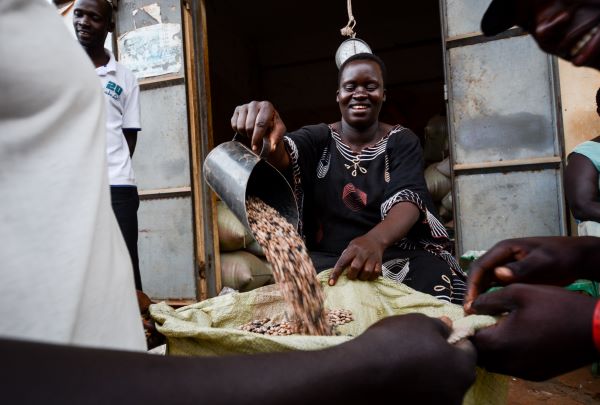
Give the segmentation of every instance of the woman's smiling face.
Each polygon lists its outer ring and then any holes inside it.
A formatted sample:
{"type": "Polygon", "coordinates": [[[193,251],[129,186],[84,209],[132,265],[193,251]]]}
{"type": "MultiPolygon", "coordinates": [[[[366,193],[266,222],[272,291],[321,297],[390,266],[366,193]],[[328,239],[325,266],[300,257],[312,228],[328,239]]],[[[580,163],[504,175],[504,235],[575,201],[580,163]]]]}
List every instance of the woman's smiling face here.
{"type": "Polygon", "coordinates": [[[385,99],[385,90],[383,80],[383,75],[380,67],[375,61],[369,60],[356,60],[350,62],[344,66],[340,78],[339,87],[337,93],[337,100],[344,121],[357,129],[366,128],[377,121],[383,103],[385,99]]]}

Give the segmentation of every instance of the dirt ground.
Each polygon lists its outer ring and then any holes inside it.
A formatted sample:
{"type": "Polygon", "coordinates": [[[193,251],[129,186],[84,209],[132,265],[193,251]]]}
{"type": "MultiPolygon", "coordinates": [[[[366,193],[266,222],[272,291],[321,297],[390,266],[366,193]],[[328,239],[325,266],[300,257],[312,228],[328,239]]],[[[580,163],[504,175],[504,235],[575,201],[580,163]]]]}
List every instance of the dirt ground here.
{"type": "Polygon", "coordinates": [[[512,378],[509,386],[508,405],[582,405],[600,404],[600,376],[593,376],[591,366],[589,366],[555,378],[545,382],[531,382],[518,379],[512,378]]]}

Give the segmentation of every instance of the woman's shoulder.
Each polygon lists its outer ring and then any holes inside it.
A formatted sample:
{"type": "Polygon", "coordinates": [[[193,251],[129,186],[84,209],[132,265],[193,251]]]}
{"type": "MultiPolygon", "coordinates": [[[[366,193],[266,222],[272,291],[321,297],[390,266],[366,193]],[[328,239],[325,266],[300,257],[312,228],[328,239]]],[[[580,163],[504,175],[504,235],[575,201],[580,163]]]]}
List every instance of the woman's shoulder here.
{"type": "Polygon", "coordinates": [[[387,134],[388,132],[388,144],[405,146],[407,145],[420,144],[420,141],[417,135],[410,129],[399,124],[393,125],[384,124],[388,126],[387,134]]]}
{"type": "Polygon", "coordinates": [[[323,123],[319,123],[321,124],[317,124],[304,126],[290,133],[290,135],[297,136],[307,136],[314,137],[318,139],[328,137],[330,133],[330,125],[323,123]]]}

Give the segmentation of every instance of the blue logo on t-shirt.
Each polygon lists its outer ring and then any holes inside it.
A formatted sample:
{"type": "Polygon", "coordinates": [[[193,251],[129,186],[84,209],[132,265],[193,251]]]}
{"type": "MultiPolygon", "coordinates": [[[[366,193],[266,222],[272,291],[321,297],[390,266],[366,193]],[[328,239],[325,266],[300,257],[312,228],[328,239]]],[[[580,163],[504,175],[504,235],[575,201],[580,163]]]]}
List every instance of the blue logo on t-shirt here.
{"type": "Polygon", "coordinates": [[[123,90],[122,87],[111,81],[109,81],[106,85],[105,90],[105,94],[114,99],[115,100],[119,100],[121,94],[123,90]]]}

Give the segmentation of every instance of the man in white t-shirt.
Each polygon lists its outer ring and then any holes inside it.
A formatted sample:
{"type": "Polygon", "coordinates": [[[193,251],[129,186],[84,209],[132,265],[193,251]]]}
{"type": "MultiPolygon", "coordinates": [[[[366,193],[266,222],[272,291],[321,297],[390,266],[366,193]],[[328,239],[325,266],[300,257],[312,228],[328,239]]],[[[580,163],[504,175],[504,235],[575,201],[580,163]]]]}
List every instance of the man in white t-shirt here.
{"type": "Polygon", "coordinates": [[[113,209],[129,251],[133,267],[136,290],[142,291],[142,285],[137,248],[138,232],[137,211],[139,207],[139,199],[131,160],[136,146],[137,134],[141,127],[140,119],[139,86],[135,77],[131,71],[116,61],[113,54],[104,47],[107,35],[114,30],[113,11],[113,3],[109,0],[77,0],[73,8],[73,21],[76,37],[94,64],[105,95],[108,174],[111,193],[111,200],[113,209]]]}

